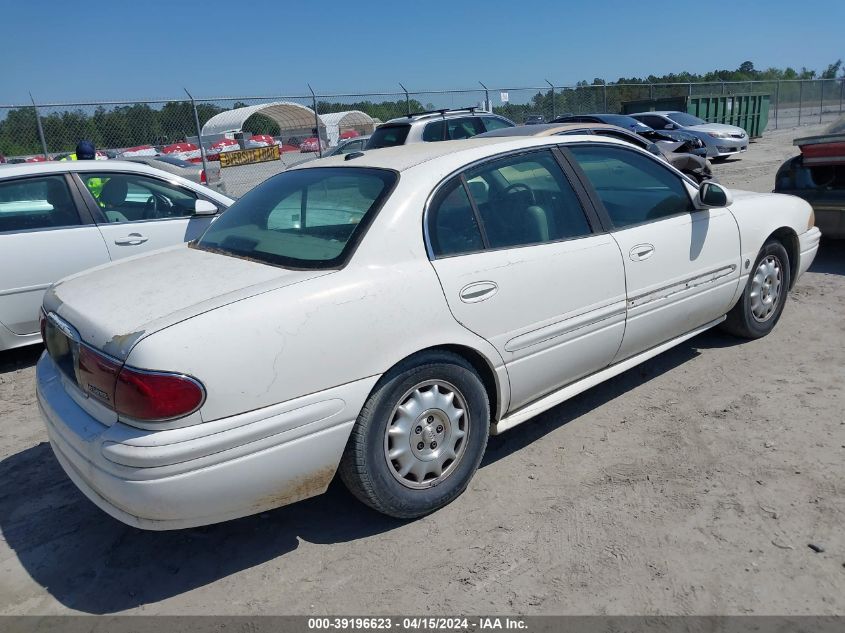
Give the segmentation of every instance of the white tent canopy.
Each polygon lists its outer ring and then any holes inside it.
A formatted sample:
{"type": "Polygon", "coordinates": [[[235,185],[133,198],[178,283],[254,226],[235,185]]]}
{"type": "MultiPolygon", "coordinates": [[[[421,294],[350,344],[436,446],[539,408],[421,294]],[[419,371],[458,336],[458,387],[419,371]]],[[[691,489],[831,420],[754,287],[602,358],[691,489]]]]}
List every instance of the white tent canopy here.
{"type": "Polygon", "coordinates": [[[362,135],[371,134],[375,127],[374,119],[362,111],[353,110],[349,111],[325,114],[320,116],[322,121],[325,126],[329,145],[336,145],[342,132],[353,130],[362,135]]]}
{"type": "MultiPolygon", "coordinates": [[[[282,132],[289,131],[312,131],[316,124],[315,114],[312,109],[293,102],[272,102],[243,107],[219,113],[208,120],[202,128],[202,136],[218,136],[228,133],[241,131],[243,125],[249,117],[255,114],[260,114],[273,120],[278,124],[282,132]]],[[[325,134],[325,124],[320,120],[321,136],[325,134]]]]}

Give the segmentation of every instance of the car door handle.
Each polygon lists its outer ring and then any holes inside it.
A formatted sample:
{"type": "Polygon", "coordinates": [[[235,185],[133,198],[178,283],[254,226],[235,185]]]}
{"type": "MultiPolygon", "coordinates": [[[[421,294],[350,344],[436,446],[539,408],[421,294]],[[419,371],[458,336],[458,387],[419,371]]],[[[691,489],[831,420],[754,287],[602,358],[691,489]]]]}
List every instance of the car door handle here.
{"type": "Polygon", "coordinates": [[[130,233],[128,236],[120,238],[115,239],[114,242],[117,245],[139,245],[144,243],[149,240],[147,237],[139,233],[130,233]]]}
{"type": "Polygon", "coordinates": [[[462,288],[459,294],[461,300],[465,303],[473,303],[483,301],[493,296],[498,290],[497,284],[491,281],[482,281],[469,284],[462,288]]]}
{"type": "Polygon", "coordinates": [[[629,252],[629,256],[632,261],[642,261],[651,257],[654,253],[655,249],[653,245],[649,244],[640,244],[633,247],[629,252]]]}

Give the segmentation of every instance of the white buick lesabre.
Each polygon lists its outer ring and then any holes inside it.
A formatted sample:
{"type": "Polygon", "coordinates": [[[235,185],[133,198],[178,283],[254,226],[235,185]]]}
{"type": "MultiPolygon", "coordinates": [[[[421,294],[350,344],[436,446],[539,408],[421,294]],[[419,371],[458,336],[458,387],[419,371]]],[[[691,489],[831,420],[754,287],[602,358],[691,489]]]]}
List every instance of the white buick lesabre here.
{"type": "Polygon", "coordinates": [[[337,471],[354,495],[377,510],[398,517],[417,517],[440,508],[460,495],[477,469],[490,433],[499,433],[717,324],[750,339],[768,334],[780,317],[789,289],[812,262],[821,238],[808,203],[790,196],[729,191],[715,183],[698,186],[658,158],[621,142],[589,135],[545,138],[487,139],[408,145],[316,161],[273,177],[249,192],[193,243],[115,263],[60,281],[44,297],[42,324],[47,350],[36,367],[38,398],[55,455],[72,480],[97,506],[128,524],[148,529],[169,529],[213,523],[258,512],[324,492],[337,471]]]}

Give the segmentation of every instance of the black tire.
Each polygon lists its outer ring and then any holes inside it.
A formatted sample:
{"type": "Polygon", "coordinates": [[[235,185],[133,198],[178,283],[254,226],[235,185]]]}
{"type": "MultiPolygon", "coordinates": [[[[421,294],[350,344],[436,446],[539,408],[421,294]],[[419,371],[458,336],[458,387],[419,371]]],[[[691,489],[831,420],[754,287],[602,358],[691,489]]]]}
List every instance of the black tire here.
{"type": "MultiPolygon", "coordinates": [[[[488,396],[480,377],[468,362],[456,354],[435,351],[422,353],[389,371],[377,384],[360,413],[347,444],[339,468],[339,474],[346,487],[361,501],[384,514],[405,519],[424,516],[448,504],[463,492],[480,464],[489,436],[490,416],[488,396]],[[414,386],[437,380],[437,395],[443,392],[443,383],[456,388],[456,408],[463,410],[467,417],[461,416],[462,431],[467,434],[452,448],[458,456],[445,466],[441,477],[415,482],[401,475],[398,462],[388,462],[388,442],[396,441],[393,436],[386,440],[389,425],[396,427],[395,420],[399,419],[398,406],[413,398],[414,386]],[[414,485],[427,487],[410,488],[414,485]]],[[[431,439],[431,432],[436,429],[429,416],[420,418],[409,425],[409,434],[428,422],[428,436],[410,437],[410,443],[424,437],[431,439]]],[[[441,452],[448,440],[444,437],[441,452]]]]}
{"type": "Polygon", "coordinates": [[[790,264],[788,254],[781,242],[771,239],[765,243],[751,269],[748,281],[742,295],[736,305],[731,309],[721,327],[726,331],[736,336],[749,339],[756,339],[768,335],[777,323],[783,311],[791,282],[790,264]],[[755,275],[760,267],[762,262],[769,258],[773,258],[777,263],[780,273],[780,282],[778,287],[776,301],[772,310],[763,320],[755,317],[752,307],[752,289],[755,279],[755,275]]]}

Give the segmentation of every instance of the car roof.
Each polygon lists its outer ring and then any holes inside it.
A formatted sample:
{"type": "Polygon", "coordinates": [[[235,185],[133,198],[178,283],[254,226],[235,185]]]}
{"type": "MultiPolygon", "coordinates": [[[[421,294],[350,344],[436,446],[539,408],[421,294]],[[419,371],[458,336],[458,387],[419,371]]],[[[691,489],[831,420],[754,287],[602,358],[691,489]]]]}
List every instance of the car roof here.
{"type": "Polygon", "coordinates": [[[427,112],[415,113],[390,119],[379,126],[399,124],[412,124],[418,121],[428,121],[433,120],[459,118],[475,116],[491,116],[499,118],[506,118],[492,112],[483,110],[476,108],[465,108],[467,109],[439,110],[427,112]]]}
{"type": "Polygon", "coordinates": [[[573,122],[569,123],[552,123],[528,126],[524,125],[499,129],[483,133],[476,136],[481,138],[502,137],[513,137],[522,136],[535,137],[552,136],[573,130],[596,129],[604,129],[624,132],[622,133],[632,134],[631,130],[626,130],[618,126],[602,123],[580,122],[573,122]]]}
{"type": "Polygon", "coordinates": [[[665,116],[669,114],[676,114],[681,112],[679,111],[647,111],[643,112],[634,113],[627,116],[635,117],[638,115],[660,115],[665,116]]]}
{"type": "Polygon", "coordinates": [[[160,174],[161,170],[156,169],[143,163],[118,160],[78,160],[76,161],[58,161],[9,164],[3,165],[0,171],[0,178],[69,172],[70,171],[78,172],[91,171],[103,172],[108,171],[134,171],[139,173],[160,174]]]}
{"type": "Polygon", "coordinates": [[[478,136],[462,140],[414,143],[403,145],[376,149],[319,159],[292,166],[285,173],[299,169],[348,166],[353,167],[366,167],[395,170],[400,172],[436,159],[448,156],[459,158],[463,155],[469,160],[479,160],[503,152],[528,148],[548,146],[581,141],[609,143],[630,147],[630,143],[616,139],[591,135],[572,135],[568,136],[537,137],[527,136],[482,138],[478,136]]]}

